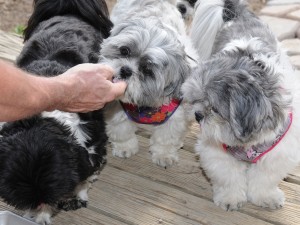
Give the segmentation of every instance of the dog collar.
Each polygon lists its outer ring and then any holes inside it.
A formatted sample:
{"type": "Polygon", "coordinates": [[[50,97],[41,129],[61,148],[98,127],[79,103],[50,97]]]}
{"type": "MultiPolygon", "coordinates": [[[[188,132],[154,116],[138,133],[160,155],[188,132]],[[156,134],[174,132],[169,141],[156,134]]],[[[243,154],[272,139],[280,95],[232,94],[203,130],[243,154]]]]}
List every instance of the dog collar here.
{"type": "Polygon", "coordinates": [[[267,153],[274,149],[277,145],[284,137],[285,135],[288,131],[292,123],[293,117],[292,113],[289,113],[289,115],[286,122],[284,127],[281,131],[277,136],[275,140],[271,142],[262,144],[259,144],[255,146],[251,146],[250,148],[246,149],[244,147],[240,146],[229,146],[225,144],[222,145],[224,150],[239,160],[245,161],[251,163],[255,163],[263,156],[267,153]]]}
{"type": "Polygon", "coordinates": [[[129,119],[137,123],[143,124],[147,124],[158,125],[165,123],[173,114],[177,109],[179,106],[181,102],[181,100],[177,99],[173,99],[170,103],[166,105],[162,105],[161,107],[139,107],[136,105],[128,103],[124,103],[120,101],[120,103],[129,119]]]}

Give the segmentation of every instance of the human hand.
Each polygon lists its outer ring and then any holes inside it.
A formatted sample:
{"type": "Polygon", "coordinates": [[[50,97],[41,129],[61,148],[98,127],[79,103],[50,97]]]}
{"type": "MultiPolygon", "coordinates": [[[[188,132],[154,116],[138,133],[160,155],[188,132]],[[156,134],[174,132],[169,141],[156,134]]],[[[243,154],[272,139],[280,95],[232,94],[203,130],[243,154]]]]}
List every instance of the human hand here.
{"type": "Polygon", "coordinates": [[[100,64],[82,64],[74,67],[70,69],[63,74],[59,76],[52,78],[59,81],[62,85],[64,95],[58,100],[59,104],[54,108],[62,111],[75,112],[86,112],[96,110],[104,107],[105,104],[114,100],[120,96],[123,95],[126,89],[127,85],[126,83],[121,81],[117,83],[112,83],[112,78],[114,73],[113,69],[108,66],[100,64]]]}

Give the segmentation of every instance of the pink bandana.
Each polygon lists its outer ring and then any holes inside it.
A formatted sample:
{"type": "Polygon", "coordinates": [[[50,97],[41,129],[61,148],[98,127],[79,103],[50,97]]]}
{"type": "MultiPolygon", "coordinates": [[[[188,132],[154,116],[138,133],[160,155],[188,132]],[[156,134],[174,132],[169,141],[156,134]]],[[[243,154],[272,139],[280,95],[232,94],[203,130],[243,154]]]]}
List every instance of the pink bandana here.
{"type": "Polygon", "coordinates": [[[269,152],[276,147],[276,146],[283,138],[288,131],[292,123],[293,116],[292,113],[289,113],[289,116],[285,125],[284,129],[281,131],[273,142],[261,144],[254,146],[252,146],[248,149],[243,148],[245,147],[239,146],[229,146],[225,144],[223,144],[223,149],[239,160],[245,161],[251,163],[255,163],[263,156],[267,153],[269,152]]]}
{"type": "Polygon", "coordinates": [[[161,105],[163,106],[157,108],[151,107],[139,107],[133,104],[120,102],[124,110],[128,117],[128,118],[137,123],[143,124],[147,124],[158,125],[165,123],[173,114],[177,109],[179,106],[181,102],[181,100],[177,99],[172,99],[172,101],[167,105],[161,105]]]}

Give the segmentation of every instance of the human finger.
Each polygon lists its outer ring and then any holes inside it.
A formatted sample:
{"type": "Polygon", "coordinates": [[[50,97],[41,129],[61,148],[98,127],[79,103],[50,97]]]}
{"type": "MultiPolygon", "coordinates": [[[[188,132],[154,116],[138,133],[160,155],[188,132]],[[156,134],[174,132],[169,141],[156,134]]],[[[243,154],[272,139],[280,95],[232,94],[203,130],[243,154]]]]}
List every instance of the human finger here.
{"type": "Polygon", "coordinates": [[[114,76],[115,72],[112,67],[109,66],[104,64],[96,64],[97,68],[96,69],[97,72],[106,79],[108,80],[112,80],[113,76],[114,76]]]}
{"type": "Polygon", "coordinates": [[[123,81],[119,81],[118,83],[112,83],[112,86],[111,91],[112,95],[116,98],[124,94],[125,91],[127,87],[127,83],[123,81]]]}

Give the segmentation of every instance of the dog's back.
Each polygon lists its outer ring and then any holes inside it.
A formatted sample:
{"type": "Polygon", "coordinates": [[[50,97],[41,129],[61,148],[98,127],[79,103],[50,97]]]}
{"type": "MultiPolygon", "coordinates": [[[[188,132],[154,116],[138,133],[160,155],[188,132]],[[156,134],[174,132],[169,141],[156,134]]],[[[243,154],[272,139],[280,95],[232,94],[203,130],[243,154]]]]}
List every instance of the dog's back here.
{"type": "Polygon", "coordinates": [[[110,31],[112,24],[109,19],[109,15],[108,11],[107,6],[104,0],[48,0],[34,0],[34,10],[28,22],[28,25],[25,31],[24,38],[26,42],[32,35],[37,26],[42,22],[54,17],[54,16],[71,15],[78,17],[83,21],[91,25],[100,32],[102,33],[105,38],[109,36],[110,31]]]}
{"type": "Polygon", "coordinates": [[[220,51],[226,44],[235,39],[257,37],[269,43],[269,47],[271,44],[274,52],[277,44],[275,37],[274,36],[258,17],[251,12],[243,0],[203,0],[197,2],[195,8],[195,14],[191,29],[191,37],[201,59],[205,60],[215,53],[220,51]]]}
{"type": "Polygon", "coordinates": [[[108,17],[108,11],[104,0],[90,0],[86,1],[82,0],[57,0],[53,1],[41,0],[35,0],[33,15],[30,18],[24,35],[25,45],[20,55],[17,60],[17,65],[23,69],[34,74],[46,76],[54,76],[62,73],[71,67],[83,63],[94,63],[98,62],[100,47],[103,38],[108,37],[112,24],[108,17]]]}

